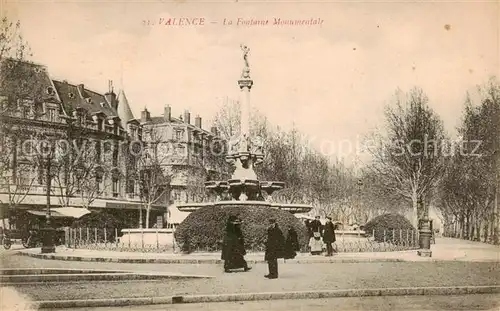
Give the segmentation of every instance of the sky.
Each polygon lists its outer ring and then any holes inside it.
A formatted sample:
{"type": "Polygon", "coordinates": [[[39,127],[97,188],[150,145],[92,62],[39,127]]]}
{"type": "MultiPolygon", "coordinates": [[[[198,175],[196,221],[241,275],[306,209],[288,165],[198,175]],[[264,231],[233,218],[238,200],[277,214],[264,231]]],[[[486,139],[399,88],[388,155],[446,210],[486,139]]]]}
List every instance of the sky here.
{"type": "Polygon", "coordinates": [[[240,93],[237,83],[244,63],[239,45],[243,43],[250,47],[249,59],[254,86],[251,92],[251,104],[263,113],[274,124],[288,129],[293,125],[310,137],[314,145],[336,156],[342,141],[357,142],[377,127],[383,126],[383,107],[390,102],[397,88],[406,91],[415,86],[421,87],[428,95],[431,107],[441,116],[449,133],[454,134],[463,108],[466,92],[499,73],[499,4],[495,2],[468,3],[424,2],[420,3],[388,2],[278,2],[270,3],[241,1],[192,3],[188,1],[102,2],[92,1],[35,1],[29,2],[4,2],[1,13],[21,21],[23,33],[34,54],[33,60],[46,65],[53,79],[67,80],[73,84],[83,83],[89,89],[106,92],[110,78],[116,89],[124,89],[136,118],[145,107],[154,115],[161,115],[165,104],[171,105],[174,115],[180,115],[186,109],[201,116],[206,129],[225,96],[238,100],[240,93]],[[204,26],[172,26],[158,25],[159,18],[205,18],[204,26]],[[320,26],[272,26],[274,18],[323,20],[320,26]],[[270,26],[253,26],[235,25],[238,19],[269,20],[270,26]],[[224,25],[224,19],[234,21],[233,25],[224,25]]]}

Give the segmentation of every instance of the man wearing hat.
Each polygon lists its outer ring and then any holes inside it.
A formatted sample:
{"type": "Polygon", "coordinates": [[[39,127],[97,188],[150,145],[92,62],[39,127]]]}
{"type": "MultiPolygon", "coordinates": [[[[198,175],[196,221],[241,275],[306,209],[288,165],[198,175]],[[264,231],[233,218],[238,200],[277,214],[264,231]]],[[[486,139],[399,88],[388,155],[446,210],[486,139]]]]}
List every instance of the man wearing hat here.
{"type": "Polygon", "coordinates": [[[284,236],[275,219],[269,219],[269,226],[267,232],[267,237],[265,255],[265,259],[268,263],[269,274],[264,276],[269,279],[274,279],[278,278],[278,265],[277,258],[284,258],[285,242],[284,236]]]}
{"type": "Polygon", "coordinates": [[[333,244],[336,240],[334,228],[335,230],[335,228],[333,223],[331,217],[326,217],[326,222],[324,227],[323,236],[323,241],[326,245],[327,251],[327,255],[325,256],[332,256],[333,254],[333,249],[332,242],[333,244]]]}

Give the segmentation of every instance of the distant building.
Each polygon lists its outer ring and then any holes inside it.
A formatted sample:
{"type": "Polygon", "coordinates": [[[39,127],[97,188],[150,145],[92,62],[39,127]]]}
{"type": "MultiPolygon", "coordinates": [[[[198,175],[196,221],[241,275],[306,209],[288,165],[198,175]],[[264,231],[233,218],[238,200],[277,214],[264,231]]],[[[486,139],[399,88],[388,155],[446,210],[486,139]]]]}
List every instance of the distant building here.
{"type": "Polygon", "coordinates": [[[141,113],[141,118],[136,120],[143,129],[143,138],[146,143],[155,142],[159,144],[158,152],[161,163],[167,173],[171,177],[170,188],[170,199],[169,204],[191,202],[198,202],[208,198],[204,185],[204,181],[230,178],[229,165],[225,162],[226,144],[220,137],[217,128],[213,127],[208,131],[202,128],[202,118],[197,115],[194,119],[194,125],[191,121],[191,115],[189,111],[184,111],[183,115],[176,118],[172,116],[172,109],[167,104],[164,108],[163,116],[152,117],[146,108],[141,113]]]}

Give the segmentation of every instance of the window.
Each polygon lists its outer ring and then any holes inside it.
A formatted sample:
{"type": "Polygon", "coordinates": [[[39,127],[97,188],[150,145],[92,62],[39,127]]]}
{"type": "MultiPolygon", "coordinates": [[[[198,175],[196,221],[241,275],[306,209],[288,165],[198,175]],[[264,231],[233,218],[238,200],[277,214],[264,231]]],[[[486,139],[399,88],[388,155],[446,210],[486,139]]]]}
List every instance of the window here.
{"type": "Polygon", "coordinates": [[[179,141],[183,139],[183,131],[181,130],[176,130],[175,133],[175,138],[178,142],[179,141]]]}
{"type": "Polygon", "coordinates": [[[103,126],[103,120],[100,118],[99,117],[97,124],[98,122],[98,130],[102,130],[104,129],[103,126]]]}
{"type": "Polygon", "coordinates": [[[24,118],[28,118],[30,115],[31,109],[28,107],[24,106],[23,108],[22,106],[22,117],[24,118]]]}
{"type": "Polygon", "coordinates": [[[118,191],[119,187],[118,183],[118,179],[113,179],[112,183],[112,187],[113,197],[118,197],[118,191]]]}
{"type": "Polygon", "coordinates": [[[126,192],[129,194],[134,194],[135,192],[135,181],[133,179],[129,179],[128,181],[127,179],[127,187],[126,192]]]}
{"type": "Polygon", "coordinates": [[[96,161],[100,162],[101,158],[101,143],[100,141],[96,141],[95,144],[96,157],[96,161]]]}
{"type": "Polygon", "coordinates": [[[56,117],[56,113],[55,109],[47,109],[47,113],[48,119],[50,122],[55,122],[56,117]]]}
{"type": "Polygon", "coordinates": [[[174,201],[178,202],[179,201],[181,200],[181,194],[178,192],[174,192],[173,197],[174,195],[174,201]]]}

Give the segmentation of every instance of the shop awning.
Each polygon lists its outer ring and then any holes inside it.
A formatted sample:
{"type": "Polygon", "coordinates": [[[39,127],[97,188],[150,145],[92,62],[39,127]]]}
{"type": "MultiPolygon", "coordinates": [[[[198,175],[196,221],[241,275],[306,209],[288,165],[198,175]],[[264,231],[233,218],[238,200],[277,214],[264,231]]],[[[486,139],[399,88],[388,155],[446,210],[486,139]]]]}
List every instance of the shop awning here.
{"type": "MultiPolygon", "coordinates": [[[[79,218],[91,212],[88,209],[84,208],[66,207],[62,207],[64,208],[51,208],[51,217],[58,217],[75,218],[79,218]]],[[[39,216],[44,216],[46,215],[46,211],[36,210],[28,210],[28,213],[39,216]]]]}

